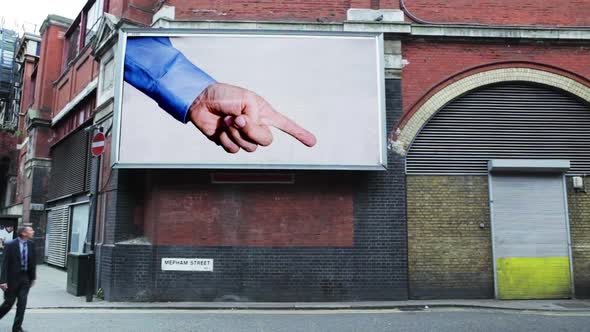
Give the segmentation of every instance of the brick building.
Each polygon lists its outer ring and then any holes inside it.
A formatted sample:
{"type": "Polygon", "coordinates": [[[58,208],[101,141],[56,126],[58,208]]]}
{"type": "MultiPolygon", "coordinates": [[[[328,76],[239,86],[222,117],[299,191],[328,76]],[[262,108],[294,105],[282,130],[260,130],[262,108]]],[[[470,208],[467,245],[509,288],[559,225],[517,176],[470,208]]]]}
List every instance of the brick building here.
{"type": "Polygon", "coordinates": [[[586,125],[588,118],[588,68],[590,57],[587,45],[588,19],[579,14],[588,12],[590,4],[581,2],[555,5],[536,5],[529,1],[502,1],[486,2],[486,10],[469,6],[462,11],[441,2],[420,1],[408,6],[420,25],[414,25],[412,34],[421,36],[403,42],[402,53],[407,64],[402,71],[402,82],[404,114],[393,137],[395,149],[406,156],[409,296],[413,298],[484,297],[515,298],[588,297],[588,230],[585,226],[586,191],[572,189],[572,177],[585,175],[588,168],[586,125]],[[531,161],[531,169],[514,168],[494,173],[488,162],[495,159],[517,159],[531,161]],[[554,173],[541,167],[540,159],[571,160],[571,167],[554,173]],[[547,215],[555,212],[559,221],[551,232],[547,215]],[[537,197],[533,190],[554,191],[547,197],[537,197]],[[542,207],[558,201],[562,207],[547,211],[542,207]],[[550,177],[557,178],[556,188],[544,187],[550,177]],[[542,251],[553,245],[560,247],[559,253],[542,251]],[[518,229],[502,222],[522,222],[518,229]],[[543,278],[528,278],[542,269],[543,278]],[[547,181],[536,187],[531,183],[543,178],[547,181]],[[544,231],[561,234],[547,237],[542,236],[544,231]],[[493,191],[501,192],[505,197],[493,197],[493,191]],[[519,278],[525,279],[525,283],[512,282],[519,278]],[[508,198],[517,204],[509,206],[508,198]],[[559,187],[565,181],[567,189],[559,187]]]}
{"type": "Polygon", "coordinates": [[[553,5],[530,0],[473,2],[415,1],[328,1],[321,2],[235,1],[213,4],[209,1],[90,1],[66,30],[51,61],[60,61],[58,72],[42,68],[48,30],[44,33],[38,75],[46,71],[52,78],[41,129],[50,131],[51,144],[38,150],[51,160],[51,172],[37,177],[47,182],[44,216],[48,217],[47,262],[64,266],[67,251],[80,251],[84,234],[95,225],[96,283],[109,301],[156,301],[227,300],[274,301],[385,300],[416,298],[518,298],[585,297],[589,296],[588,195],[578,184],[590,167],[588,124],[590,120],[590,47],[590,6],[585,0],[553,5]],[[276,177],[290,177],[291,183],[219,183],[211,179],[219,175],[249,177],[261,175],[253,170],[191,169],[111,169],[110,155],[116,82],[114,78],[119,31],[135,27],[201,30],[207,29],[372,32],[384,33],[386,125],[390,134],[387,171],[264,171],[276,177]],[[210,258],[215,262],[214,272],[161,271],[162,257],[210,258]],[[107,136],[107,150],[94,167],[88,155],[88,133],[101,127],[107,136]],[[87,200],[90,191],[96,199],[97,214],[87,200]],[[98,175],[98,192],[94,195],[90,181],[98,175]],[[537,278],[540,270],[549,271],[546,278],[537,278]],[[260,207],[269,201],[271,208],[260,207]]]}
{"type": "Polygon", "coordinates": [[[33,103],[35,81],[32,74],[39,60],[40,36],[24,32],[18,43],[15,54],[16,79],[13,85],[14,91],[12,103],[12,109],[4,114],[5,130],[2,134],[6,143],[3,149],[10,157],[10,163],[7,169],[7,173],[4,178],[6,182],[1,188],[5,188],[6,192],[2,207],[2,214],[7,225],[16,226],[22,217],[24,165],[27,158],[28,138],[25,126],[25,117],[28,109],[33,103]]]}
{"type": "Polygon", "coordinates": [[[15,134],[18,110],[16,111],[18,101],[15,97],[18,93],[18,67],[15,60],[18,46],[18,36],[16,32],[0,26],[0,189],[0,246],[2,246],[4,239],[11,237],[5,230],[6,226],[15,226],[18,218],[5,208],[14,200],[15,189],[16,159],[15,143],[16,139],[15,134]]]}

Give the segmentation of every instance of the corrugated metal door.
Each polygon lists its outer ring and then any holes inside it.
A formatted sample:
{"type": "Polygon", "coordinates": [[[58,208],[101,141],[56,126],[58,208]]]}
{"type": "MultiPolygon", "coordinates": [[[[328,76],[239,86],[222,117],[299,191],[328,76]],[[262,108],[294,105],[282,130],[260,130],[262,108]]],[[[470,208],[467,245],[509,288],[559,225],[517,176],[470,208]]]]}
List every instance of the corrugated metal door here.
{"type": "Polygon", "coordinates": [[[493,159],[570,159],[571,167],[567,174],[577,174],[590,173],[590,105],[564,92],[541,86],[522,83],[504,83],[497,85],[491,85],[470,92],[454,100],[437,112],[422,129],[412,144],[406,159],[406,172],[411,175],[467,174],[478,175],[487,175],[487,161],[493,159]]]}
{"type": "Polygon", "coordinates": [[[498,299],[536,299],[567,298],[571,296],[571,282],[568,227],[564,178],[562,174],[535,175],[498,175],[491,175],[490,187],[496,290],[498,299]]]}
{"type": "Polygon", "coordinates": [[[46,245],[47,258],[46,259],[47,263],[64,268],[66,265],[68,247],[70,216],[70,206],[65,206],[50,210],[48,214],[47,226],[46,245]]]}
{"type": "Polygon", "coordinates": [[[89,134],[83,130],[79,131],[66,138],[54,146],[51,151],[52,165],[48,196],[50,200],[70,195],[78,194],[89,190],[90,153],[89,155],[89,134]]]}

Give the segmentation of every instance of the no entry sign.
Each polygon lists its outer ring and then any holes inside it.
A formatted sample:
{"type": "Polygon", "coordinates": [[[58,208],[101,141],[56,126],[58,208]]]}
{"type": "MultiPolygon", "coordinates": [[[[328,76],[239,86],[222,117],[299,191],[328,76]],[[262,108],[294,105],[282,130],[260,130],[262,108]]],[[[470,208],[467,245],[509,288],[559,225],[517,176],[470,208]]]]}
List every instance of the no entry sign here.
{"type": "Polygon", "coordinates": [[[101,132],[97,132],[99,133],[94,134],[91,145],[91,152],[94,157],[98,157],[99,156],[104,152],[105,144],[105,135],[101,132]]]}

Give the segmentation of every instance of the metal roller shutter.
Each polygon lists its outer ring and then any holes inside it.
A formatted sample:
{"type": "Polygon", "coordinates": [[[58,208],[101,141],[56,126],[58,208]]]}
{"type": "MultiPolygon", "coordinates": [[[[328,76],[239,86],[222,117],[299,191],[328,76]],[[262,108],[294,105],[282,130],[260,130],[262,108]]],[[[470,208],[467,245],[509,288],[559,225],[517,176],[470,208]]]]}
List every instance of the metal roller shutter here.
{"type": "Polygon", "coordinates": [[[571,280],[569,250],[569,242],[564,179],[562,174],[533,174],[529,175],[491,175],[490,188],[494,253],[497,295],[499,299],[537,299],[566,298],[571,296],[571,280]]]}
{"type": "Polygon", "coordinates": [[[51,149],[52,166],[49,190],[49,199],[54,199],[68,195],[81,193],[88,190],[89,186],[89,173],[90,169],[89,154],[89,134],[82,130],[78,131],[57,144],[51,149]]]}
{"type": "Polygon", "coordinates": [[[458,98],[439,110],[420,132],[413,143],[406,159],[406,174],[487,174],[487,161],[493,159],[570,159],[571,167],[568,174],[590,173],[590,105],[563,92],[540,86],[523,83],[512,83],[484,87],[458,98]]]}
{"type": "Polygon", "coordinates": [[[47,244],[47,263],[61,267],[65,267],[68,249],[70,210],[69,206],[66,206],[50,210],[48,214],[46,242],[47,244]]]}

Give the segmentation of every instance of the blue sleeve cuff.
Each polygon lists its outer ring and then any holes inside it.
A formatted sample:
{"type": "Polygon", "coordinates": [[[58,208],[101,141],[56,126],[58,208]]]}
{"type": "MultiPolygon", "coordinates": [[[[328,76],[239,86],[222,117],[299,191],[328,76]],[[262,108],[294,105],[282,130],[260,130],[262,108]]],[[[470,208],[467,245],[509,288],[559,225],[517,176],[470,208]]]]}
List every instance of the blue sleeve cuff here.
{"type": "Polygon", "coordinates": [[[210,85],[216,82],[213,78],[196,66],[178,50],[174,48],[168,38],[137,37],[128,39],[125,60],[124,80],[157,102],[159,106],[179,121],[186,123],[189,108],[196,98],[210,85]]]}

